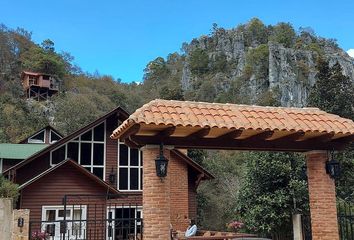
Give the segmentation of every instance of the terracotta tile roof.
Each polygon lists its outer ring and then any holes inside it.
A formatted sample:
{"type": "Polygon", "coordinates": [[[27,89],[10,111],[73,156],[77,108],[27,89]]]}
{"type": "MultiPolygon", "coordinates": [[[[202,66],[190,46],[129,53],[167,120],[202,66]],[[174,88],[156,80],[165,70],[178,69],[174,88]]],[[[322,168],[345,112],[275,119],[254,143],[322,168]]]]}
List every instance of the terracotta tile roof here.
{"type": "Polygon", "coordinates": [[[111,136],[113,138],[118,138],[131,126],[135,124],[168,125],[188,127],[202,127],[235,129],[258,130],[315,132],[354,135],[354,122],[336,115],[325,112],[317,108],[300,108],[270,107],[228,104],[167,100],[156,99],[146,104],[137,110],[115,130],[111,136]]]}

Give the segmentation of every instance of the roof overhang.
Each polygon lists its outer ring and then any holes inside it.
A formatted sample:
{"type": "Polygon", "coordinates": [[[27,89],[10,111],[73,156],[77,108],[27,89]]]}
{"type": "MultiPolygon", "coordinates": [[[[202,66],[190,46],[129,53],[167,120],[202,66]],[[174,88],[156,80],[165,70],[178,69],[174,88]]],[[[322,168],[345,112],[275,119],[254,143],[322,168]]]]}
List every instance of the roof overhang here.
{"type": "Polygon", "coordinates": [[[350,120],[320,110],[316,108],[293,108],[253,106],[230,104],[209,103],[167,100],[153,100],[136,111],[113,132],[110,138],[119,139],[131,146],[139,147],[149,144],[159,144],[172,145],[178,148],[192,148],[215,149],[273,151],[282,151],[303,152],[313,150],[341,150],[354,140],[354,122],[350,120]]]}

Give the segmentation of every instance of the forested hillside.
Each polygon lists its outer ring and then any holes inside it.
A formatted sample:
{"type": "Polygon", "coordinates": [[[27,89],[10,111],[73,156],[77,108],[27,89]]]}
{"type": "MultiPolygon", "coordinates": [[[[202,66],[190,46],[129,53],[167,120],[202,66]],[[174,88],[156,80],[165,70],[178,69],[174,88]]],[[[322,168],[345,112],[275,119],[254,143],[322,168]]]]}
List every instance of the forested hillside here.
{"type": "MultiPolygon", "coordinates": [[[[318,37],[310,28],[302,28],[297,31],[288,23],[282,23],[272,26],[266,26],[258,19],[252,19],[246,23],[229,30],[223,29],[214,24],[210,33],[182,44],[181,50],[164,57],[158,57],[147,64],[144,70],[144,78],[141,84],[133,83],[124,83],[115,78],[85,72],[73,63],[74,58],[69,53],[56,51],[54,41],[47,39],[40,44],[31,41],[31,33],[23,29],[10,29],[0,24],[0,142],[16,142],[45,125],[50,124],[66,135],[77,129],[118,105],[132,112],[145,103],[156,98],[281,106],[315,106],[344,117],[354,119],[354,60],[339,48],[335,40],[318,37]],[[23,70],[54,74],[60,79],[60,93],[46,102],[39,102],[25,99],[21,84],[20,75],[23,70]]],[[[289,232],[291,213],[296,210],[304,213],[308,210],[307,203],[307,188],[305,177],[300,173],[304,163],[302,156],[293,154],[218,152],[190,151],[190,155],[216,175],[217,179],[201,185],[199,192],[199,224],[208,229],[225,229],[227,221],[242,220],[246,225],[246,229],[275,236],[280,233],[289,232]],[[295,193],[297,197],[297,209],[293,209],[295,193]]],[[[338,157],[344,167],[342,176],[337,183],[338,196],[346,201],[354,201],[354,164],[353,151],[348,151],[338,157]]]]}

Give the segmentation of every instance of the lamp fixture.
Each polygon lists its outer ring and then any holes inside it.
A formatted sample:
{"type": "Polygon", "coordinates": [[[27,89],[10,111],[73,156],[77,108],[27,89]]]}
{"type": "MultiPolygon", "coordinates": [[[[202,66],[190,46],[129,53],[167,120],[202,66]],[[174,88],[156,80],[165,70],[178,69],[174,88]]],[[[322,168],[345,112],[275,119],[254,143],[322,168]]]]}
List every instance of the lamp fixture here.
{"type": "Polygon", "coordinates": [[[156,171],[157,176],[161,178],[162,181],[163,179],[163,178],[167,176],[167,174],[168,160],[164,157],[163,152],[163,143],[161,143],[160,146],[160,150],[159,154],[156,159],[155,161],[156,171]]]}
{"type": "Polygon", "coordinates": [[[330,156],[331,159],[330,160],[326,162],[326,173],[330,175],[330,177],[334,179],[339,177],[340,175],[340,165],[338,161],[334,159],[334,151],[331,151],[330,156]]]}

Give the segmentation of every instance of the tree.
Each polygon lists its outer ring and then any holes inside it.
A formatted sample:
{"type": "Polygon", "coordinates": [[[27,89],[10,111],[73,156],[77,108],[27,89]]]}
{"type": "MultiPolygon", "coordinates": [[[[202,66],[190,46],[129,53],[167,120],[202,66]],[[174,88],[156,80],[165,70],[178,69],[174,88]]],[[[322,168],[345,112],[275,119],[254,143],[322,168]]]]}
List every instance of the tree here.
{"type": "Polygon", "coordinates": [[[291,232],[291,216],[294,211],[307,211],[307,184],[302,178],[302,167],[304,164],[304,160],[300,155],[284,153],[275,153],[273,152],[261,153],[256,152],[245,155],[247,159],[245,175],[238,199],[238,216],[244,221],[245,225],[249,231],[272,235],[273,239],[277,239],[277,236],[291,232]],[[296,209],[294,209],[294,202],[296,202],[296,209]]]}
{"type": "Polygon", "coordinates": [[[245,30],[245,41],[247,46],[253,46],[261,44],[266,44],[268,41],[268,32],[267,28],[260,19],[256,18],[252,18],[246,25],[245,30]]]}
{"type": "Polygon", "coordinates": [[[282,22],[273,27],[272,33],[269,38],[270,38],[270,40],[281,44],[285,47],[290,48],[291,46],[292,48],[295,43],[296,38],[296,34],[295,31],[290,23],[286,23],[282,22]]]}
{"type": "Polygon", "coordinates": [[[308,105],[311,106],[317,107],[325,111],[342,116],[343,117],[353,119],[354,117],[354,89],[353,84],[347,76],[343,75],[341,66],[338,62],[331,67],[329,67],[329,62],[321,58],[320,58],[317,65],[318,71],[317,77],[317,81],[310,93],[308,105]]]}
{"type": "Polygon", "coordinates": [[[206,51],[200,48],[196,48],[190,53],[189,64],[191,71],[193,74],[200,75],[205,73],[209,71],[208,64],[209,66],[209,59],[208,55],[206,51]]]}
{"type": "MultiPolygon", "coordinates": [[[[353,84],[347,76],[343,75],[341,66],[338,62],[331,67],[329,67],[329,62],[323,59],[319,59],[317,67],[318,68],[317,81],[310,94],[309,101],[309,106],[317,107],[325,111],[345,117],[354,120],[354,88],[353,84]]],[[[354,178],[353,174],[354,166],[354,148],[353,144],[345,151],[341,152],[335,154],[336,159],[339,160],[342,169],[340,178],[336,182],[337,196],[347,201],[354,202],[354,178]]]]}

